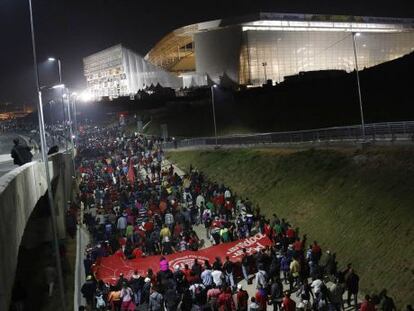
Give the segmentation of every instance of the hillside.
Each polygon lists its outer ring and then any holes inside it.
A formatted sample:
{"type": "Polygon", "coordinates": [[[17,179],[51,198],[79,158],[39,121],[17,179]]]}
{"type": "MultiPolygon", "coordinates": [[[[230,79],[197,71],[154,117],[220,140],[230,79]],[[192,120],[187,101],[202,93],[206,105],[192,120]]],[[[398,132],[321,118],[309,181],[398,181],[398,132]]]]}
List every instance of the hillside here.
{"type": "Polygon", "coordinates": [[[167,157],[184,169],[192,165],[205,173],[210,179],[230,186],[234,192],[250,199],[262,209],[267,215],[276,214],[287,219],[310,237],[308,241],[318,240],[325,250],[329,249],[337,254],[340,268],[351,261],[361,278],[362,293],[374,293],[386,287],[398,305],[399,310],[405,303],[414,303],[414,245],[414,210],[412,209],[414,200],[414,149],[389,149],[372,149],[364,152],[355,150],[316,150],[298,151],[270,149],[170,152],[167,157]]]}
{"type": "MultiPolygon", "coordinates": [[[[297,130],[356,124],[360,122],[358,95],[355,72],[338,74],[334,77],[328,72],[307,72],[294,79],[288,79],[279,85],[271,87],[244,89],[236,92],[223,88],[215,88],[215,104],[218,135],[240,133],[282,131],[297,130]]],[[[412,69],[414,65],[414,52],[406,56],[369,68],[360,71],[361,88],[365,119],[366,123],[375,122],[414,120],[412,82],[412,69]]],[[[153,122],[148,131],[155,134],[160,134],[160,124],[168,124],[170,136],[213,136],[213,129],[212,110],[209,90],[205,91],[203,99],[196,101],[187,101],[182,98],[178,98],[164,107],[163,112],[153,115],[153,122]]]]}

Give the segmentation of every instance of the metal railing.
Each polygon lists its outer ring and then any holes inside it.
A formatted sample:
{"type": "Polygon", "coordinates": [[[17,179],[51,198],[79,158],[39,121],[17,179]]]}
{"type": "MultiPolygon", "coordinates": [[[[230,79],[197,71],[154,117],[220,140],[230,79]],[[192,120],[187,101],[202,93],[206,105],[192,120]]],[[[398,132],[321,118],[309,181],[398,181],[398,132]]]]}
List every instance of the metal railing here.
{"type": "MultiPolygon", "coordinates": [[[[317,129],[294,131],[265,133],[232,135],[226,136],[218,136],[217,141],[218,145],[249,145],[272,144],[294,144],[314,142],[314,143],[325,142],[350,142],[358,143],[382,141],[382,142],[391,141],[410,141],[414,142],[414,121],[404,121],[402,122],[389,122],[365,124],[365,138],[363,137],[361,125],[334,127],[317,129]]],[[[182,148],[189,147],[211,145],[215,145],[215,137],[202,137],[197,138],[178,140],[171,142],[167,142],[163,144],[164,149],[182,148]]]]}

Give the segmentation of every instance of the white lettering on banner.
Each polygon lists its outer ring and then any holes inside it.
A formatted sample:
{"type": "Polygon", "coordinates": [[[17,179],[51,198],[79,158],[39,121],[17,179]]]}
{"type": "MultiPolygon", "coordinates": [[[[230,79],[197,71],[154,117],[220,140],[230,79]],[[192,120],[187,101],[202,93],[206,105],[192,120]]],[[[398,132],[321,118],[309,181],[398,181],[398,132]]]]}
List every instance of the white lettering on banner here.
{"type": "Polygon", "coordinates": [[[201,261],[200,263],[203,264],[204,261],[209,259],[208,257],[197,255],[185,255],[185,256],[174,259],[170,261],[170,268],[172,268],[176,265],[179,265],[181,270],[182,269],[183,269],[186,263],[190,268],[193,265],[194,261],[194,259],[197,259],[201,261]]]}
{"type": "Polygon", "coordinates": [[[232,258],[236,258],[242,255],[243,253],[243,249],[245,248],[247,253],[250,254],[254,252],[254,251],[258,251],[265,248],[266,247],[257,241],[259,241],[265,237],[266,236],[261,233],[257,233],[257,234],[238,243],[234,246],[228,249],[226,253],[226,255],[230,256],[232,258]]]}

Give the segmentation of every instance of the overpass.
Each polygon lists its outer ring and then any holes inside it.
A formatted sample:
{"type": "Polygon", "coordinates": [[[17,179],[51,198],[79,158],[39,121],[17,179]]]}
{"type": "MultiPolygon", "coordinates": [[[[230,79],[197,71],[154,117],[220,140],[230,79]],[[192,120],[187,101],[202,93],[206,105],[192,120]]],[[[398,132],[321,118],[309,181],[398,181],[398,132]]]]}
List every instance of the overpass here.
{"type": "MultiPolygon", "coordinates": [[[[31,247],[43,242],[52,240],[52,234],[50,216],[35,219],[29,223],[29,218],[38,202],[46,193],[47,185],[44,164],[37,161],[33,161],[15,169],[0,178],[0,218],[2,222],[0,226],[0,280],[0,310],[8,310],[10,303],[17,265],[20,245],[31,247]]],[[[49,164],[52,186],[57,217],[58,234],[59,238],[65,238],[65,203],[70,197],[72,185],[73,167],[70,153],[61,152],[49,157],[49,164]]]]}

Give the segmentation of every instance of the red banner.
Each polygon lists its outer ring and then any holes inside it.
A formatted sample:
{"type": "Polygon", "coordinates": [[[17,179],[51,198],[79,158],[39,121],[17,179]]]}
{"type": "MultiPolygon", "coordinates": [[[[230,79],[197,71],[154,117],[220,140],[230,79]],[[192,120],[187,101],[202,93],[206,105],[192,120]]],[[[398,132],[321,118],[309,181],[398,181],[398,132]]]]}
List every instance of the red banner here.
{"type": "MultiPolygon", "coordinates": [[[[168,261],[171,270],[177,263],[182,269],[186,263],[191,268],[195,258],[199,260],[200,264],[204,265],[204,260],[208,260],[212,264],[216,257],[221,257],[223,263],[226,256],[229,256],[231,261],[236,262],[240,261],[243,253],[243,248],[246,248],[248,255],[273,244],[271,240],[264,234],[259,233],[251,237],[233,242],[225,243],[196,251],[186,251],[164,256],[168,261]]],[[[94,267],[94,271],[97,279],[101,279],[106,283],[115,284],[118,279],[120,273],[123,273],[126,278],[130,278],[136,269],[140,275],[145,275],[150,267],[156,274],[159,270],[160,255],[146,257],[129,260],[124,260],[118,256],[113,255],[102,259],[99,265],[94,267]]]]}

